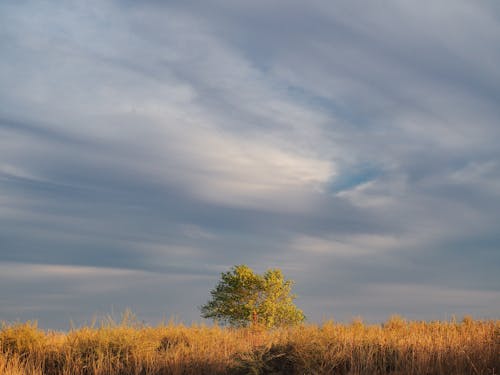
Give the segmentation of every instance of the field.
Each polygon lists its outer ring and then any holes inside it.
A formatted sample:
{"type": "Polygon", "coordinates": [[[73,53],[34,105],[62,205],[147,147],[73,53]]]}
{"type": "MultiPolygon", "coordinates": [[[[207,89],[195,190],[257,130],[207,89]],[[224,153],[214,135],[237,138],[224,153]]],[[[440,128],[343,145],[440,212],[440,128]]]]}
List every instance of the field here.
{"type": "Polygon", "coordinates": [[[73,329],[67,333],[42,331],[33,323],[4,324],[0,332],[0,374],[68,374],[92,374],[323,374],[500,374],[500,321],[480,321],[466,318],[461,321],[433,322],[406,321],[399,317],[393,317],[382,325],[367,325],[358,320],[348,324],[328,322],[318,326],[309,324],[293,328],[266,330],[258,327],[237,329],[194,325],[189,327],[173,323],[152,327],[143,326],[127,318],[119,323],[108,321],[98,325],[73,329]]]}

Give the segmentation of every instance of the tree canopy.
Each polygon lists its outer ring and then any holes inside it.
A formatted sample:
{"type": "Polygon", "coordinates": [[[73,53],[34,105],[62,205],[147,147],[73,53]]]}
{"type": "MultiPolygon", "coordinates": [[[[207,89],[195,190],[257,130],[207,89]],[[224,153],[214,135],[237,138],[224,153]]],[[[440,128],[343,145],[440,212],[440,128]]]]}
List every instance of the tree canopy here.
{"type": "Polygon", "coordinates": [[[251,324],[258,324],[270,327],[298,324],[305,319],[303,312],[294,305],[293,301],[296,297],[291,291],[293,284],[293,280],[286,280],[280,269],[269,269],[262,275],[254,273],[252,269],[245,265],[233,266],[230,271],[221,274],[221,278],[215,289],[211,290],[211,299],[201,307],[202,316],[235,326],[247,326],[251,324]]]}

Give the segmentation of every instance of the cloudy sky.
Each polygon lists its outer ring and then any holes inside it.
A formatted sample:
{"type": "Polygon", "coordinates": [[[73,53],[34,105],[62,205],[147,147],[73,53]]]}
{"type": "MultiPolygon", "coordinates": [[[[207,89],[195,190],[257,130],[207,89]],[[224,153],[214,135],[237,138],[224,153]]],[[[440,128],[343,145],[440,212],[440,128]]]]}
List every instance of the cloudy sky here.
{"type": "Polygon", "coordinates": [[[38,319],[42,327],[67,328],[71,319],[78,323],[129,307],[142,319],[153,324],[165,317],[189,322],[201,320],[198,310],[223,271],[236,264],[247,264],[259,272],[275,266],[296,282],[297,303],[312,322],[332,318],[345,321],[359,314],[369,321],[381,321],[396,312],[412,319],[448,319],[452,316],[500,317],[500,7],[497,1],[386,1],[382,2],[261,0],[249,1],[6,1],[0,2],[0,320],[38,319]]]}

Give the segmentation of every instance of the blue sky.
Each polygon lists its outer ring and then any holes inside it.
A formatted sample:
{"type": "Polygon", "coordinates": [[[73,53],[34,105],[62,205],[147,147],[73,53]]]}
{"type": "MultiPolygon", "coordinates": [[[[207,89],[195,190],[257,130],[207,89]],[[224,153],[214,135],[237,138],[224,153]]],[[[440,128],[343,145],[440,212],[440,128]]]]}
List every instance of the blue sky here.
{"type": "Polygon", "coordinates": [[[247,264],[259,272],[275,266],[296,282],[297,303],[312,322],[330,318],[346,321],[359,314],[369,321],[380,321],[395,313],[414,319],[448,319],[452,314],[499,318],[500,307],[500,81],[500,6],[495,2],[446,1],[320,2],[218,0],[207,2],[183,1],[1,1],[0,11],[0,320],[38,319],[42,327],[67,328],[71,319],[79,323],[97,316],[130,308],[142,319],[152,323],[174,316],[188,323],[200,320],[198,306],[205,303],[221,272],[236,264],[247,264]]]}

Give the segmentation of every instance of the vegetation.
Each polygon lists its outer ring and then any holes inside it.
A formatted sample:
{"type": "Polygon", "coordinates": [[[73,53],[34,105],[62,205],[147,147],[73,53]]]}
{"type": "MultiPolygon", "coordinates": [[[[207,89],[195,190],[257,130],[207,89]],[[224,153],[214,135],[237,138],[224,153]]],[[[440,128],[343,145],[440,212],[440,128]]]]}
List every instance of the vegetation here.
{"type": "Polygon", "coordinates": [[[294,305],[293,301],[295,297],[291,292],[293,281],[285,279],[280,269],[270,269],[262,275],[255,274],[246,264],[233,267],[230,271],[221,274],[221,279],[215,289],[211,291],[212,299],[201,308],[203,318],[210,318],[233,326],[244,327],[251,324],[264,326],[269,328],[274,327],[292,325],[301,323],[305,318],[303,312],[294,305]]]}
{"type": "Polygon", "coordinates": [[[444,374],[500,374],[500,321],[480,321],[467,318],[460,322],[410,322],[394,317],[382,325],[367,325],[358,320],[348,325],[331,322],[318,326],[312,324],[270,329],[252,327],[229,328],[167,324],[155,327],[141,326],[128,319],[121,323],[106,322],[97,327],[82,327],[65,333],[41,331],[33,322],[3,325],[0,334],[0,374],[17,375],[63,374],[68,375],[191,374],[411,374],[439,375],[444,374]]]}

